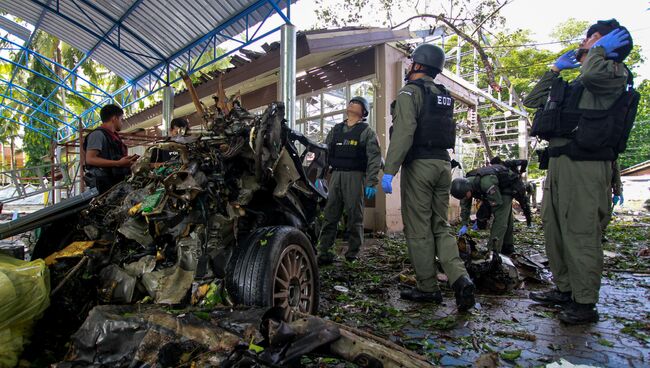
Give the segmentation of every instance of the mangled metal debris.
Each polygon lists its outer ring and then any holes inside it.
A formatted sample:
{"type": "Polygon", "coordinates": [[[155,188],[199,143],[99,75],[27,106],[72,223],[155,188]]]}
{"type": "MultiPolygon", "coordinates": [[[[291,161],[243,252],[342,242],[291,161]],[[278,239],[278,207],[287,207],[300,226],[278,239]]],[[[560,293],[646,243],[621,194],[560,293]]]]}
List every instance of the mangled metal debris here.
{"type": "Polygon", "coordinates": [[[431,367],[425,358],[377,337],[336,324],[320,318],[304,315],[291,322],[282,320],[283,311],[276,308],[269,310],[259,308],[243,309],[217,309],[209,311],[192,309],[178,310],[166,310],[156,306],[144,306],[99,306],[93,309],[80,329],[73,335],[71,348],[64,361],[58,364],[59,368],[82,366],[106,366],[119,367],[142,366],[259,367],[295,366],[304,355],[335,357],[353,363],[360,367],[431,367]]]}
{"type": "Polygon", "coordinates": [[[200,304],[207,294],[199,291],[218,288],[221,300],[233,299],[238,303],[252,305],[283,305],[288,317],[293,313],[314,313],[318,303],[318,272],[314,258],[314,243],[318,234],[317,213],[327,194],[323,182],[326,164],[326,148],[289,129],[285,124],[283,104],[271,104],[262,116],[253,116],[235,102],[227,112],[220,109],[204,110],[205,128],[200,134],[175,137],[147,149],[177,151],[176,158],[154,167],[147,152],[134,164],[131,177],[95,199],[80,215],[77,226],[72,226],[62,239],[49,239],[37,252],[51,254],[50,264],[66,259],[54,272],[68,273],[84,257],[88,257],[78,277],[84,276],[94,280],[96,299],[102,303],[130,304],[144,300],[162,304],[200,304]],[[65,240],[73,242],[71,247],[60,249],[65,240]]]}
{"type": "Polygon", "coordinates": [[[458,239],[459,254],[464,263],[469,275],[477,286],[482,289],[497,292],[503,292],[510,291],[520,286],[522,281],[517,268],[510,257],[500,254],[497,252],[483,248],[466,233],[458,239]]]}

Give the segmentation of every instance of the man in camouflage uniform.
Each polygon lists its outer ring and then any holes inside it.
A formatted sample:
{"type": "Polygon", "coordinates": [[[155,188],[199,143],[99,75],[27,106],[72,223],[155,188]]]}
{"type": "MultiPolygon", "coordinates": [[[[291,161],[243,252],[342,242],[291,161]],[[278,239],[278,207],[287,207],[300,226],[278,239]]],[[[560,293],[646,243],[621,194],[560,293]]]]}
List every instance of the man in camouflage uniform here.
{"type": "Polygon", "coordinates": [[[455,124],[453,120],[453,100],[444,87],[434,83],[434,77],[443,70],[445,57],[443,50],[434,45],[424,44],[417,47],[412,54],[413,65],[407,76],[407,83],[399,92],[396,100],[392,106],[393,125],[382,182],[384,193],[392,194],[392,180],[401,166],[401,211],[410,259],[416,274],[417,287],[400,293],[403,299],[441,303],[442,297],[436,278],[435,257],[439,260],[455,293],[458,310],[466,310],[474,306],[474,287],[460,258],[456,242],[451,234],[447,218],[451,177],[451,167],[448,149],[455,146],[455,124]]]}
{"type": "Polygon", "coordinates": [[[484,205],[489,205],[494,218],[490,231],[489,244],[490,248],[500,253],[508,255],[514,253],[513,235],[512,192],[511,183],[519,179],[517,174],[502,165],[491,165],[468,173],[467,178],[457,178],[452,182],[451,193],[454,197],[460,200],[461,212],[461,221],[462,227],[457,235],[461,236],[467,232],[473,198],[480,199],[484,205]],[[501,183],[498,176],[502,176],[501,183]]]}
{"type": "MultiPolygon", "coordinates": [[[[631,79],[628,68],[622,63],[632,49],[632,41],[629,33],[614,20],[599,22],[591,26],[577,53],[570,51],[561,56],[526,97],[524,103],[527,107],[540,109],[532,131],[545,133],[550,144],[547,153],[548,174],[545,181],[542,208],[546,250],[556,288],[545,292],[534,292],[529,296],[537,302],[563,305],[564,309],[559,314],[560,321],[571,324],[591,323],[599,320],[596,304],[599,298],[603,260],[601,237],[603,220],[609,215],[611,199],[610,189],[612,181],[612,160],[616,158],[614,147],[605,145],[587,151],[584,136],[590,129],[577,129],[588,117],[593,120],[599,114],[616,122],[622,116],[626,120],[629,110],[619,109],[619,97],[630,96],[631,79]],[[557,84],[562,70],[580,67],[579,77],[570,84],[557,84]],[[555,85],[561,85],[569,97],[559,103],[554,99],[555,85]],[[581,115],[576,121],[570,122],[570,113],[581,115]],[[562,112],[559,117],[551,118],[555,108],[562,112]],[[545,127],[554,127],[549,134],[545,127]]],[[[601,135],[596,132],[590,136],[607,138],[612,136],[605,131],[607,120],[597,120],[592,129],[601,129],[601,135]]]]}
{"type": "Polygon", "coordinates": [[[338,225],[344,210],[347,214],[347,226],[349,237],[348,242],[349,246],[345,257],[349,261],[355,260],[363,242],[363,225],[364,195],[369,199],[375,198],[378,175],[381,165],[381,153],[377,136],[373,130],[365,121],[369,113],[369,104],[365,98],[357,96],[350,100],[347,110],[347,119],[332,128],[326,138],[326,143],[329,147],[329,163],[332,168],[332,173],[329,183],[328,201],[324,211],[325,219],[319,239],[319,251],[318,260],[321,265],[332,263],[335,257],[331,249],[334,244],[337,235],[338,225]]]}

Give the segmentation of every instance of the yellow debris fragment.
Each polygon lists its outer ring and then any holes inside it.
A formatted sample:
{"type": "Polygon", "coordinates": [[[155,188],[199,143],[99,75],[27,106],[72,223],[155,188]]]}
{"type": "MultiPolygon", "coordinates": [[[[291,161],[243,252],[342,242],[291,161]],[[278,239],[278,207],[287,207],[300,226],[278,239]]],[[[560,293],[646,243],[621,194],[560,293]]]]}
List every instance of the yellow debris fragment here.
{"type": "Polygon", "coordinates": [[[84,251],[90,248],[94,245],[95,241],[77,241],[72,243],[63,249],[59,251],[53,253],[48,256],[45,260],[45,264],[48,266],[52,265],[56,263],[58,259],[62,258],[66,258],[79,257],[83,256],[84,251]]]}

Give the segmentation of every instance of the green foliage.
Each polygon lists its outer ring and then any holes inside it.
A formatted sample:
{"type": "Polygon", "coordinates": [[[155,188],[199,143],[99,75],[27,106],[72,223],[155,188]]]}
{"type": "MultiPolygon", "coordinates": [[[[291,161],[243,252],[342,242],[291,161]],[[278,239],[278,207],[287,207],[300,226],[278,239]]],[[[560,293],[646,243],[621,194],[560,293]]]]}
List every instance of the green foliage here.
{"type": "Polygon", "coordinates": [[[567,47],[572,45],[577,46],[582,38],[584,38],[587,30],[591,23],[585,20],[578,20],[572,17],[556,26],[551,33],[550,36],[556,40],[562,42],[563,46],[567,47]]]}
{"type": "MultiPolygon", "coordinates": [[[[36,132],[25,128],[23,140],[23,147],[27,157],[27,161],[26,166],[36,166],[43,163],[42,158],[50,154],[50,140],[46,137],[36,132]]],[[[26,88],[42,96],[47,96],[56,88],[55,84],[35,74],[31,74],[27,81],[26,88]]],[[[54,136],[56,131],[39,121],[34,119],[30,121],[23,118],[24,122],[29,124],[36,129],[40,130],[54,136]]],[[[31,67],[34,71],[54,79],[55,77],[50,70],[38,61],[34,61],[31,67]]],[[[37,113],[33,116],[50,125],[56,126],[55,120],[41,113],[37,113]]],[[[58,97],[53,95],[52,100],[58,103],[58,97]]]]}
{"type": "Polygon", "coordinates": [[[626,168],[645,161],[650,160],[650,80],[645,80],[636,88],[641,95],[635,124],[631,132],[626,151],[619,156],[619,164],[622,169],[626,168]]]}

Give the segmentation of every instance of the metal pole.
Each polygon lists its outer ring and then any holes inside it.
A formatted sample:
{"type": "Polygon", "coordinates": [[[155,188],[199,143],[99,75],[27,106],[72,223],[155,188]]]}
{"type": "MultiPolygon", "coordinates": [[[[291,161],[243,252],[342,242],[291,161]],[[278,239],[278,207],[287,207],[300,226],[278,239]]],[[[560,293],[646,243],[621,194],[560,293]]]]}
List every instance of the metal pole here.
{"type": "Polygon", "coordinates": [[[78,120],[78,133],[79,155],[80,155],[79,160],[79,177],[80,181],[79,188],[79,192],[76,194],[80,194],[84,192],[86,188],[85,181],[84,176],[85,178],[85,173],[84,169],[85,165],[85,151],[83,148],[85,138],[83,134],[83,121],[80,117],[78,120]]]}
{"type": "Polygon", "coordinates": [[[519,156],[520,159],[528,159],[528,129],[527,120],[523,119],[518,119],[518,134],[519,156]]]}
{"type": "MultiPolygon", "coordinates": [[[[61,156],[62,156],[62,151],[61,147],[57,144],[56,140],[53,140],[54,148],[54,168],[58,167],[62,176],[61,180],[63,181],[64,176],[63,173],[63,168],[61,156]]],[[[61,188],[57,189],[54,189],[55,199],[55,203],[59,203],[61,200],[61,188]]],[[[53,176],[53,186],[56,187],[56,182],[53,176]]]]}
{"type": "Polygon", "coordinates": [[[170,127],[171,121],[173,119],[174,101],[174,90],[172,86],[167,86],[163,88],[162,114],[162,135],[165,136],[167,135],[170,127]]]}
{"type": "Polygon", "coordinates": [[[296,87],[296,27],[291,24],[284,24],[281,30],[281,59],[279,81],[279,99],[285,104],[285,117],[290,128],[294,129],[296,120],[295,115],[296,87]]]}
{"type": "Polygon", "coordinates": [[[462,45],[461,38],[458,36],[457,35],[458,40],[457,44],[456,63],[456,73],[459,77],[460,76],[461,58],[462,45]]]}
{"type": "MultiPolygon", "coordinates": [[[[56,145],[55,140],[52,140],[50,146],[50,173],[51,187],[52,189],[51,194],[49,197],[49,202],[53,204],[57,204],[56,192],[55,185],[56,187],[55,176],[55,165],[56,145]]],[[[45,189],[45,184],[43,186],[45,189]]]]}

